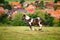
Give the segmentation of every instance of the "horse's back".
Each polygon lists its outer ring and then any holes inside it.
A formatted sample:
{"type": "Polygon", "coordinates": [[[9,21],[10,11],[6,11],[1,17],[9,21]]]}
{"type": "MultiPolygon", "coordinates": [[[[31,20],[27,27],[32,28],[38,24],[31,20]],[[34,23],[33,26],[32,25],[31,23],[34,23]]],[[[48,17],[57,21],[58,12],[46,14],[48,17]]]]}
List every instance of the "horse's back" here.
{"type": "Polygon", "coordinates": [[[35,25],[37,25],[39,21],[36,17],[35,20],[34,18],[32,24],[35,25]]]}

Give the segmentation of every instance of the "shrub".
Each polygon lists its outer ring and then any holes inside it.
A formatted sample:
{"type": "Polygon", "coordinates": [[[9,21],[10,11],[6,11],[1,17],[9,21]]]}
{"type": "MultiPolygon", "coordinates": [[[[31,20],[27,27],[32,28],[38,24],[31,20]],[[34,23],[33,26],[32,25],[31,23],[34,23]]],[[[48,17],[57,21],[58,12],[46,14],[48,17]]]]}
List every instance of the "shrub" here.
{"type": "Polygon", "coordinates": [[[26,25],[26,22],[22,20],[22,17],[23,13],[22,12],[15,14],[12,18],[11,25],[18,26],[22,26],[26,25]]]}
{"type": "Polygon", "coordinates": [[[60,20],[56,19],[54,19],[53,23],[54,21],[54,26],[60,26],[60,20]]]}
{"type": "Polygon", "coordinates": [[[55,0],[54,1],[54,3],[57,3],[59,1],[60,1],[60,0],[55,0]]]}
{"type": "Polygon", "coordinates": [[[35,12],[31,14],[32,13],[28,13],[28,17],[29,16],[32,18],[40,17],[41,18],[44,20],[45,18],[45,12],[39,11],[35,11],[35,12]]]}
{"type": "Polygon", "coordinates": [[[44,1],[42,1],[36,5],[42,9],[44,8],[44,1]]]}
{"type": "Polygon", "coordinates": [[[25,1],[26,0],[20,0],[20,2],[22,5],[25,1]]]}
{"type": "Polygon", "coordinates": [[[54,10],[56,10],[59,6],[60,8],[60,5],[54,5],[54,10]]]}
{"type": "Polygon", "coordinates": [[[32,18],[40,17],[41,21],[42,19],[42,24],[46,25],[45,24],[45,12],[39,11],[35,11],[33,14],[29,13],[28,15],[32,18]]]}
{"type": "MultiPolygon", "coordinates": [[[[26,14],[32,18],[41,17],[39,18],[43,19],[43,21],[44,25],[49,26],[60,26],[60,20],[56,19],[55,19],[49,14],[45,12],[39,11],[35,11],[35,12],[31,14],[32,13],[28,13],[26,14]]],[[[5,24],[7,24],[17,26],[26,26],[27,25],[26,21],[22,20],[22,17],[23,13],[21,12],[16,13],[14,16],[13,14],[12,20],[10,20],[6,17],[9,15],[6,14],[0,15],[0,23],[5,24]]]]}
{"type": "Polygon", "coordinates": [[[50,14],[45,14],[45,20],[47,25],[49,26],[53,26],[55,24],[53,23],[54,19],[50,14]]]}
{"type": "Polygon", "coordinates": [[[43,18],[41,19],[45,20],[45,15],[46,13],[42,11],[37,11],[34,13],[36,13],[38,17],[43,18]]]}
{"type": "Polygon", "coordinates": [[[36,13],[30,14],[32,13],[28,13],[27,15],[32,18],[36,18],[37,16],[37,14],[36,13]]]}
{"type": "Polygon", "coordinates": [[[11,10],[12,8],[10,4],[9,6],[9,2],[6,1],[3,6],[5,8],[3,9],[7,9],[11,10]]]}
{"type": "Polygon", "coordinates": [[[43,21],[44,26],[45,25],[52,26],[54,25],[53,20],[54,22],[54,18],[52,16],[45,12],[41,11],[37,11],[35,12],[37,16],[41,18],[43,21]]]}
{"type": "Polygon", "coordinates": [[[9,20],[7,18],[8,15],[4,13],[3,15],[0,15],[0,23],[7,24],[9,23],[9,20]]]}
{"type": "MultiPolygon", "coordinates": [[[[32,18],[40,17],[43,21],[44,25],[49,26],[60,26],[60,21],[56,19],[53,18],[50,14],[40,11],[35,11],[33,14],[29,13],[26,14],[32,18]]],[[[20,26],[26,26],[28,24],[23,20],[22,19],[22,15],[24,14],[20,12],[20,13],[15,14],[15,16],[13,16],[11,23],[11,25],[20,26]]]]}
{"type": "MultiPolygon", "coordinates": [[[[23,20],[22,19],[23,12],[22,14],[21,12],[16,14],[12,17],[11,25],[18,26],[26,26],[28,24],[23,20]]],[[[44,19],[44,16],[41,15],[44,15],[44,12],[40,12],[39,11],[35,12],[33,14],[29,13],[26,14],[32,18],[40,17],[40,18],[44,19]]]]}
{"type": "Polygon", "coordinates": [[[22,8],[24,8],[23,6],[23,2],[24,4],[25,0],[20,0],[20,1],[22,8]]]}
{"type": "Polygon", "coordinates": [[[0,3],[4,3],[6,1],[4,0],[0,0],[0,3]]]}

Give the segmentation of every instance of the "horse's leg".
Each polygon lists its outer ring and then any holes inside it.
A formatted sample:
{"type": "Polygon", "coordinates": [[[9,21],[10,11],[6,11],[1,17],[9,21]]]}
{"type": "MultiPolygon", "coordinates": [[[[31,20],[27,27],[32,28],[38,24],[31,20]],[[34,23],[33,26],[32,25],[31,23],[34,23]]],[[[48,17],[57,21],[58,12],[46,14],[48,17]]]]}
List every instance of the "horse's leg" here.
{"type": "Polygon", "coordinates": [[[30,30],[34,30],[32,27],[31,21],[30,23],[29,21],[29,26],[30,30]]]}
{"type": "Polygon", "coordinates": [[[43,29],[42,28],[42,24],[39,23],[41,22],[38,22],[39,28],[40,26],[39,30],[43,29]]]}
{"type": "Polygon", "coordinates": [[[29,26],[30,30],[32,30],[32,26],[30,24],[29,26]]]}

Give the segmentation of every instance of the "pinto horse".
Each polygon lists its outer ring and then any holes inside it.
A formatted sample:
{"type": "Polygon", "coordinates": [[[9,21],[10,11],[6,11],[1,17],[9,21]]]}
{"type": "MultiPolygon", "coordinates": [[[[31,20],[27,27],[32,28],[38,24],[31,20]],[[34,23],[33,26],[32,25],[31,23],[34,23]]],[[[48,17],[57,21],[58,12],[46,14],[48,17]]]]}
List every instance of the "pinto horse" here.
{"type": "MultiPolygon", "coordinates": [[[[43,29],[42,28],[42,24],[41,23],[42,21],[39,17],[35,18],[31,18],[27,15],[25,13],[22,17],[22,19],[26,21],[28,23],[30,30],[34,30],[32,27],[32,25],[39,25],[39,30],[43,29]]],[[[35,28],[35,30],[36,30],[36,29],[35,28]]]]}

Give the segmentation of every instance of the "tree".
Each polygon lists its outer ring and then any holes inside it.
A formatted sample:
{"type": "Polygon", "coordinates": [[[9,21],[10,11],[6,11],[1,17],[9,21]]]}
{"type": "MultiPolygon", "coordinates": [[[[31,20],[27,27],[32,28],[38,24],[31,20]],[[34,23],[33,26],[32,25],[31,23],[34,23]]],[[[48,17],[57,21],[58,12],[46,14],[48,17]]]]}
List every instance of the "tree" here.
{"type": "Polygon", "coordinates": [[[55,0],[54,3],[57,3],[57,1],[60,1],[60,0],[55,0]]]}
{"type": "Polygon", "coordinates": [[[20,2],[22,5],[25,1],[26,0],[20,0],[20,2]]]}
{"type": "Polygon", "coordinates": [[[42,10],[44,6],[44,2],[42,0],[41,2],[37,4],[39,8],[40,7],[42,10]]]}
{"type": "Polygon", "coordinates": [[[0,0],[0,3],[4,3],[6,1],[4,0],[0,0]]]}
{"type": "Polygon", "coordinates": [[[24,4],[25,0],[20,0],[21,5],[23,8],[23,2],[24,4]]]}
{"type": "Polygon", "coordinates": [[[5,9],[7,9],[11,10],[12,8],[7,1],[6,1],[3,6],[4,6],[5,9]]]}
{"type": "Polygon", "coordinates": [[[53,20],[54,22],[54,18],[50,15],[52,14],[45,14],[46,25],[51,26],[52,26],[54,25],[53,20]]]}
{"type": "MultiPolygon", "coordinates": [[[[59,6],[60,8],[60,5],[56,5],[58,4],[54,5],[54,10],[56,10],[59,6]]],[[[56,3],[59,1],[60,1],[60,0],[56,0],[53,2],[56,3]]]]}

